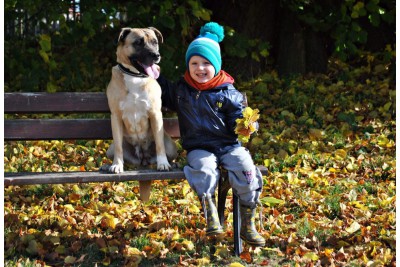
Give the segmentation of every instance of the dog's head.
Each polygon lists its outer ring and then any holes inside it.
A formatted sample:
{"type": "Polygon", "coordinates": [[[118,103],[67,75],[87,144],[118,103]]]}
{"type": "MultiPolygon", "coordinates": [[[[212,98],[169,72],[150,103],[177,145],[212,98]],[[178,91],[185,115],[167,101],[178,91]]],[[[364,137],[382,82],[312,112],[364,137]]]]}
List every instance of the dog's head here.
{"type": "Polygon", "coordinates": [[[153,27],[147,28],[123,28],[120,33],[118,39],[117,58],[117,62],[127,65],[134,66],[138,64],[142,66],[146,72],[151,71],[153,64],[159,63],[161,59],[159,51],[159,44],[163,42],[163,37],[160,31],[153,27]]]}

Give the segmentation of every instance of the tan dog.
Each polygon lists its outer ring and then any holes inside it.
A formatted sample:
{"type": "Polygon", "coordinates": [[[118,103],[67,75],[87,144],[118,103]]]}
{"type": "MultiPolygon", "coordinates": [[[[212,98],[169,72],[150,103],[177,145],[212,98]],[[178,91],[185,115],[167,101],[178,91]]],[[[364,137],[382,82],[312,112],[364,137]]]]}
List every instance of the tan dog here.
{"type": "MultiPolygon", "coordinates": [[[[176,145],[164,131],[161,107],[161,88],[155,79],[159,76],[159,68],[155,64],[160,62],[159,45],[163,40],[161,33],[154,27],[148,28],[123,28],[118,38],[117,57],[118,65],[113,67],[111,80],[107,88],[107,94],[108,102],[111,113],[111,120],[113,143],[107,151],[107,156],[114,159],[112,165],[105,166],[101,169],[114,173],[120,173],[124,171],[124,162],[135,166],[153,164],[157,163],[157,170],[168,171],[172,166],[168,163],[177,157],[176,145]]],[[[140,193],[142,200],[149,200],[151,181],[140,182],[140,193]]]]}

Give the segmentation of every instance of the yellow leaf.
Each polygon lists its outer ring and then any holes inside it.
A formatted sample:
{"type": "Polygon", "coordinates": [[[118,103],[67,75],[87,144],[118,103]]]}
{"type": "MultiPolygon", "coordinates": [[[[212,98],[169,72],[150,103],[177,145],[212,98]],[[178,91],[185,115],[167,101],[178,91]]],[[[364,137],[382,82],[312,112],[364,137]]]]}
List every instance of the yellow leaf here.
{"type": "Polygon", "coordinates": [[[126,255],[128,256],[141,255],[142,255],[142,252],[138,249],[134,247],[128,247],[126,251],[126,255]]]}
{"type": "Polygon", "coordinates": [[[194,250],[194,245],[192,241],[184,239],[186,240],[182,241],[182,245],[184,246],[187,251],[191,251],[194,250]]]}
{"type": "Polygon", "coordinates": [[[264,161],[264,165],[265,167],[269,167],[271,164],[271,160],[269,159],[265,159],[264,161]]]}
{"type": "Polygon", "coordinates": [[[261,198],[260,201],[263,204],[267,204],[265,205],[271,206],[283,204],[286,202],[283,200],[272,197],[263,197],[265,198],[261,198]]]}
{"type": "Polygon", "coordinates": [[[73,212],[75,210],[74,207],[70,204],[66,204],[65,206],[64,204],[64,208],[71,212],[73,212]]]}
{"type": "Polygon", "coordinates": [[[189,192],[190,192],[191,188],[189,184],[187,183],[185,183],[182,188],[182,192],[185,197],[189,192]]]}
{"type": "Polygon", "coordinates": [[[368,208],[364,205],[358,201],[352,201],[348,204],[355,206],[355,207],[360,209],[363,210],[368,210],[368,208]]]}
{"type": "Polygon", "coordinates": [[[175,232],[172,237],[171,240],[174,241],[181,239],[180,238],[180,234],[177,232],[175,232]]]}
{"type": "Polygon", "coordinates": [[[244,143],[248,143],[251,134],[257,130],[255,122],[259,119],[260,115],[259,116],[259,111],[258,109],[254,109],[254,110],[249,107],[246,107],[243,111],[243,118],[236,119],[236,124],[235,133],[238,134],[239,140],[244,143]]]}
{"type": "Polygon", "coordinates": [[[105,257],[102,262],[103,265],[108,266],[110,265],[111,261],[110,257],[105,257]]]}
{"type": "Polygon", "coordinates": [[[334,249],[331,249],[325,248],[324,253],[327,257],[331,257],[330,256],[334,251],[334,249]]]}
{"type": "Polygon", "coordinates": [[[339,172],[334,168],[329,168],[329,172],[334,173],[339,172]]]}
{"type": "Polygon", "coordinates": [[[208,258],[201,258],[197,260],[197,266],[209,266],[210,262],[210,259],[208,258]]]}
{"type": "MultiPolygon", "coordinates": [[[[230,256],[231,252],[227,246],[225,245],[219,245],[218,247],[217,245],[216,251],[214,255],[219,256],[222,258],[226,258],[230,256]]],[[[243,266],[241,265],[236,265],[239,266],[243,266]]]]}
{"type": "Polygon", "coordinates": [[[349,226],[351,227],[346,228],[345,231],[351,234],[356,232],[362,227],[358,224],[359,223],[355,221],[349,226]]]}
{"type": "Polygon", "coordinates": [[[233,267],[243,267],[245,266],[237,262],[233,262],[235,263],[232,263],[228,266],[233,267]]]}
{"type": "Polygon", "coordinates": [[[335,151],[335,157],[340,160],[345,159],[347,155],[347,152],[343,149],[339,149],[335,151]]]}
{"type": "Polygon", "coordinates": [[[294,175],[294,174],[290,172],[288,173],[287,174],[289,184],[291,184],[295,185],[299,184],[300,180],[298,179],[297,175],[294,175]]]}
{"type": "Polygon", "coordinates": [[[76,184],[74,184],[72,188],[75,193],[79,193],[81,191],[80,187],[76,184]]]}
{"type": "Polygon", "coordinates": [[[199,214],[200,212],[200,210],[197,205],[196,205],[192,203],[191,203],[189,207],[189,212],[193,214],[199,214]]]}
{"type": "Polygon", "coordinates": [[[185,205],[189,204],[189,201],[186,199],[178,199],[180,200],[175,200],[176,203],[180,205],[185,205]]]}
{"type": "Polygon", "coordinates": [[[384,147],[389,143],[389,139],[384,135],[380,135],[377,139],[378,143],[379,146],[384,147]]]}
{"type": "Polygon", "coordinates": [[[317,254],[313,252],[308,252],[302,257],[308,259],[309,259],[313,261],[317,261],[319,258],[317,254]]]}
{"type": "Polygon", "coordinates": [[[392,197],[388,197],[388,198],[381,201],[380,204],[383,208],[384,207],[389,206],[392,202],[394,203],[396,199],[396,197],[394,196],[392,197]]]}
{"type": "Polygon", "coordinates": [[[137,208],[138,202],[137,200],[130,200],[123,203],[123,205],[124,207],[129,206],[130,206],[132,207],[130,208],[135,210],[137,208]]]}
{"type": "Polygon", "coordinates": [[[53,185],[53,189],[56,193],[61,194],[63,194],[65,192],[64,187],[63,185],[53,185]]]}
{"type": "Polygon", "coordinates": [[[393,140],[389,140],[389,141],[386,145],[387,148],[391,148],[395,146],[395,144],[393,140]]]}
{"type": "Polygon", "coordinates": [[[114,229],[119,222],[118,218],[116,218],[113,216],[107,213],[104,213],[103,216],[101,223],[102,226],[104,227],[108,227],[114,229]]]}
{"type": "Polygon", "coordinates": [[[151,240],[151,250],[147,255],[148,259],[151,259],[158,258],[161,252],[161,250],[165,248],[165,246],[163,242],[158,242],[153,240],[152,242],[151,240]]]}

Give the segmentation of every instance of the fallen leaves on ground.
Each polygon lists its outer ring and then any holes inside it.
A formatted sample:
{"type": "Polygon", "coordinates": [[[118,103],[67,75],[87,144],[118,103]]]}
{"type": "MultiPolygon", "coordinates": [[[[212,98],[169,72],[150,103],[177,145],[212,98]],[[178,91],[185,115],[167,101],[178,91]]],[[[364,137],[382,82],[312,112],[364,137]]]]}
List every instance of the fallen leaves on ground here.
{"type": "MultiPolygon", "coordinates": [[[[370,61],[365,65],[355,68],[339,62],[333,62],[328,75],[317,75],[289,80],[280,80],[275,73],[268,73],[251,83],[242,85],[247,92],[250,106],[259,109],[259,129],[256,136],[252,136],[247,146],[258,164],[264,164],[270,171],[265,177],[261,203],[262,220],[257,220],[257,226],[267,242],[266,247],[256,248],[245,246],[241,257],[233,257],[232,213],[226,214],[226,238],[212,242],[205,237],[205,223],[198,199],[185,181],[154,181],[150,202],[144,203],[138,200],[138,184],[134,182],[54,185],[11,186],[4,189],[4,250],[7,266],[46,266],[212,266],[395,266],[396,252],[396,218],[395,101],[395,83],[383,72],[375,73],[370,61]],[[210,251],[216,251],[211,258],[210,251]]],[[[38,141],[5,143],[4,171],[69,171],[73,170],[96,171],[102,164],[110,162],[104,157],[110,141],[38,141]]],[[[232,197],[228,196],[227,211],[232,209],[232,197]]]]}

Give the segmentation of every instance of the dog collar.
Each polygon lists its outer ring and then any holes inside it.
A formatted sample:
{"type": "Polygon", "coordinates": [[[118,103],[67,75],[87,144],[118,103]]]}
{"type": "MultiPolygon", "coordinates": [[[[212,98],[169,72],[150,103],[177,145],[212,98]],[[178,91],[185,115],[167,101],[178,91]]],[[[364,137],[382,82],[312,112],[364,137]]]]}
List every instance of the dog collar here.
{"type": "Polygon", "coordinates": [[[124,73],[129,75],[132,76],[136,77],[145,78],[149,77],[148,75],[140,72],[137,73],[133,72],[127,68],[122,65],[123,64],[118,64],[119,69],[124,73]]]}

